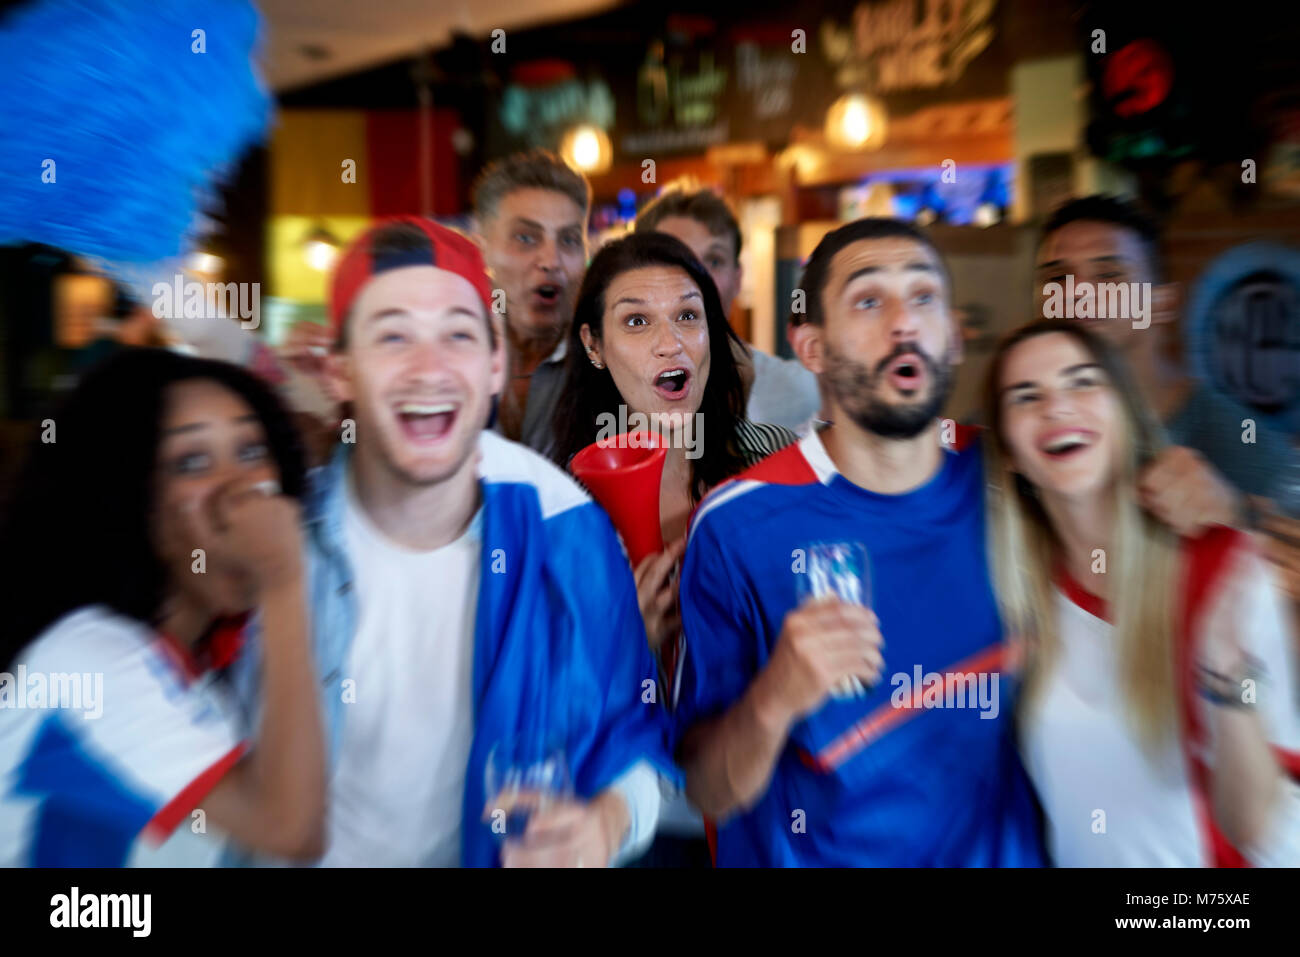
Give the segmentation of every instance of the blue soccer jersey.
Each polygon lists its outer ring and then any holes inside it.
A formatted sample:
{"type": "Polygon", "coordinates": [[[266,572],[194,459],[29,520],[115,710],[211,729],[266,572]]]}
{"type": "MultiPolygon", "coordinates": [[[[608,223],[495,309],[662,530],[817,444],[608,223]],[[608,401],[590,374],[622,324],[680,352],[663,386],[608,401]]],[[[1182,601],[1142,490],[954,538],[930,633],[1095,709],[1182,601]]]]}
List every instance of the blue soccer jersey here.
{"type": "Polygon", "coordinates": [[[927,484],[904,495],[881,495],[862,489],[838,474],[816,432],[713,491],[693,518],[680,593],[686,647],[677,719],[680,732],[727,709],[738,700],[774,652],[785,616],[807,591],[808,562],[819,545],[865,545],[871,604],[880,622],[885,663],[881,680],[872,690],[834,697],[793,726],[767,790],[750,810],[727,819],[716,835],[719,866],[1035,866],[1043,863],[1037,808],[1013,744],[1013,661],[1002,632],[985,556],[983,478],[978,447],[944,452],[941,469],[927,484]]]}

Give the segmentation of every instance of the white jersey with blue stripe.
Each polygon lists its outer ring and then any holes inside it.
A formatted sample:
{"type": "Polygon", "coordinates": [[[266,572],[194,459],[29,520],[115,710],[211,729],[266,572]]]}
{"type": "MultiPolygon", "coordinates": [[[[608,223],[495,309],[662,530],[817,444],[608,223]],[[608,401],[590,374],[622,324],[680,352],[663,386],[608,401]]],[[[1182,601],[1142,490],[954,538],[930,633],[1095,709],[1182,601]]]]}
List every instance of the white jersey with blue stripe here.
{"type": "Polygon", "coordinates": [[[103,606],[87,606],[65,615],[29,644],[0,679],[0,866],[201,866],[214,864],[222,845],[196,806],[243,753],[232,708],[212,675],[192,676],[182,666],[177,652],[152,630],[103,606]]]}

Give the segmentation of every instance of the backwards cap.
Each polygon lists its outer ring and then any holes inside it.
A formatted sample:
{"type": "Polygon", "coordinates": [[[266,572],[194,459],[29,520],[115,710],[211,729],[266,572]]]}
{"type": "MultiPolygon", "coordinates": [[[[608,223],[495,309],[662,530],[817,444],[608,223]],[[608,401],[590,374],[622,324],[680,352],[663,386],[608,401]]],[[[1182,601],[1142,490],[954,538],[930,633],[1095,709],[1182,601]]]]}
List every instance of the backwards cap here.
{"type": "Polygon", "coordinates": [[[490,318],[492,293],[484,261],[477,245],[465,236],[422,217],[402,216],[380,220],[350,243],[338,260],[331,281],[328,308],[332,331],[337,339],[341,332],[344,319],[365,284],[375,275],[393,269],[416,265],[429,265],[458,274],[470,282],[482,301],[490,318]],[[376,234],[397,224],[412,226],[423,232],[428,239],[428,246],[395,252],[376,258],[371,247],[376,234]]]}

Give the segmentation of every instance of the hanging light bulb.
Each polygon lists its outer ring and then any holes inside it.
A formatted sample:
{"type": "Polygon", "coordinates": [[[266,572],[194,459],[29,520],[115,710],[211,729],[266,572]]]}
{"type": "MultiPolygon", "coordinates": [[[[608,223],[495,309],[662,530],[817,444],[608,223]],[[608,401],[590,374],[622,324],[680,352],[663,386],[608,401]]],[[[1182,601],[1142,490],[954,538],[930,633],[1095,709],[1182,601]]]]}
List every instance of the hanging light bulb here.
{"type": "Polygon", "coordinates": [[[215,277],[220,275],[224,267],[224,261],[221,256],[207,250],[196,250],[187,257],[185,267],[187,271],[207,277],[215,277]]]}
{"type": "Polygon", "coordinates": [[[303,255],[308,267],[320,272],[328,271],[332,266],[339,253],[340,247],[339,240],[323,226],[318,225],[309,232],[302,242],[303,255]]]}
{"type": "Polygon", "coordinates": [[[608,135],[600,128],[589,124],[585,124],[570,129],[563,138],[560,151],[563,158],[573,167],[586,174],[598,174],[608,170],[612,161],[612,148],[608,135]]]}
{"type": "Polygon", "coordinates": [[[836,100],[828,111],[825,126],[825,137],[829,144],[836,149],[844,151],[865,151],[878,149],[884,144],[887,128],[887,114],[882,100],[860,93],[848,93],[836,100]]]}

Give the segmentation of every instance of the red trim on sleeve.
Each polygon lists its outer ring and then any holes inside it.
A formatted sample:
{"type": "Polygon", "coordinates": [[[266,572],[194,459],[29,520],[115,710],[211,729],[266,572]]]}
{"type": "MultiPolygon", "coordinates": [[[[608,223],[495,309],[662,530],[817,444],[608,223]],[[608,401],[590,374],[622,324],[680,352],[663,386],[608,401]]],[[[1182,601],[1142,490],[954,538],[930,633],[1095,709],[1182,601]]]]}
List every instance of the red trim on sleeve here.
{"type": "Polygon", "coordinates": [[[246,743],[241,743],[201,773],[155,814],[143,829],[143,837],[155,844],[161,844],[170,836],[182,819],[202,801],[228,771],[243,757],[247,750],[246,743]]]}
{"type": "Polygon", "coordinates": [[[248,613],[221,620],[214,629],[207,643],[207,662],[210,669],[221,669],[230,665],[242,650],[245,634],[245,627],[251,615],[248,613]]]}
{"type": "Polygon", "coordinates": [[[743,481],[748,480],[778,485],[799,485],[814,484],[818,481],[816,473],[803,455],[799,443],[796,442],[779,450],[737,475],[733,481],[743,481]]]}
{"type": "Polygon", "coordinates": [[[1191,771],[1194,803],[1201,828],[1203,842],[1209,856],[1208,865],[1216,867],[1244,867],[1250,865],[1221,832],[1213,818],[1210,770],[1201,757],[1200,748],[1206,731],[1202,726],[1194,673],[1195,651],[1193,645],[1201,616],[1229,566],[1228,559],[1236,547],[1249,542],[1246,536],[1230,528],[1213,526],[1196,539],[1183,539],[1181,552],[1184,558],[1184,602],[1176,632],[1176,655],[1184,723],[1184,751],[1191,771]]]}

